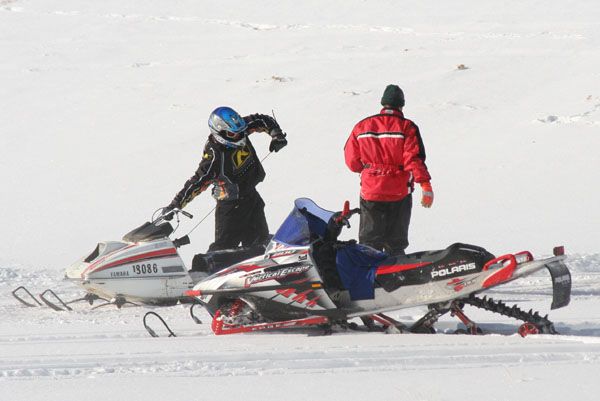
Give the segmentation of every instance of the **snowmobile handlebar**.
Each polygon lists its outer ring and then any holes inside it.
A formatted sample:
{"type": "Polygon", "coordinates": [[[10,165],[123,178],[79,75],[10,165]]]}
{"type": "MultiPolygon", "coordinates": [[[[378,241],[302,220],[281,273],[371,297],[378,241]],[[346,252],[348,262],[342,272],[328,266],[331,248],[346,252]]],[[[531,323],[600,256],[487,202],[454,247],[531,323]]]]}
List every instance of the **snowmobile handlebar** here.
{"type": "Polygon", "coordinates": [[[190,219],[193,219],[193,215],[191,213],[184,211],[180,209],[178,209],[178,212],[182,214],[190,219]]]}
{"type": "Polygon", "coordinates": [[[360,213],[360,208],[357,208],[350,210],[350,203],[347,199],[344,203],[343,210],[339,213],[338,220],[340,221],[344,219],[348,219],[353,215],[357,213],[360,213]]]}
{"type": "Polygon", "coordinates": [[[193,219],[193,215],[190,213],[178,208],[173,208],[164,212],[164,208],[162,214],[159,216],[157,220],[161,219],[163,220],[170,221],[176,215],[181,214],[189,218],[189,219],[193,219]]]}
{"type": "Polygon", "coordinates": [[[350,224],[349,219],[355,214],[360,214],[360,208],[350,209],[346,203],[343,211],[334,213],[329,222],[327,228],[325,236],[325,240],[332,240],[337,241],[337,239],[341,233],[343,226],[350,228],[350,224]]]}
{"type": "Polygon", "coordinates": [[[350,210],[348,215],[345,217],[349,218],[355,214],[359,214],[361,213],[361,209],[359,208],[355,208],[351,210],[350,210]]]}
{"type": "Polygon", "coordinates": [[[346,201],[343,211],[334,214],[333,218],[336,223],[347,226],[348,228],[350,227],[349,220],[354,214],[360,214],[361,211],[360,208],[349,209],[349,205],[348,201],[346,201]]]}

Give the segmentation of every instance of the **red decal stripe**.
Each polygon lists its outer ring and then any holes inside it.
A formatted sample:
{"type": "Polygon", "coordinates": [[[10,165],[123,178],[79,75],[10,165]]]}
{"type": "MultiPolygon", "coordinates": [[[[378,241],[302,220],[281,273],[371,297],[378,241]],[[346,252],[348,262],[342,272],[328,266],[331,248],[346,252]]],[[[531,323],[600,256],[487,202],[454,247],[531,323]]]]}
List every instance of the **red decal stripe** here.
{"type": "Polygon", "coordinates": [[[83,277],[90,271],[94,270],[94,268],[98,265],[102,263],[109,257],[113,254],[117,252],[122,252],[133,247],[137,245],[138,244],[131,244],[123,248],[118,249],[109,253],[105,255],[101,258],[97,260],[87,267],[81,274],[81,278],[85,278],[83,277]]]}
{"type": "Polygon", "coordinates": [[[211,327],[215,335],[221,335],[251,332],[265,330],[273,330],[289,328],[293,327],[312,326],[326,324],[329,322],[328,318],[321,316],[314,316],[301,319],[264,323],[260,323],[252,325],[240,326],[236,326],[225,324],[222,319],[220,310],[217,310],[212,321],[211,327]]]}
{"type": "Polygon", "coordinates": [[[420,267],[425,266],[430,264],[430,262],[423,262],[419,263],[402,265],[395,265],[379,266],[376,273],[378,275],[389,274],[404,271],[415,269],[420,267]]]}
{"type": "Polygon", "coordinates": [[[295,289],[291,288],[287,288],[289,289],[282,289],[276,290],[277,293],[287,298],[288,298],[293,294],[295,293],[295,289]]]}
{"type": "Polygon", "coordinates": [[[316,297],[308,301],[310,302],[307,303],[307,307],[312,307],[316,306],[318,301],[321,297],[320,296],[316,296],[316,297]]]}
{"type": "Polygon", "coordinates": [[[306,301],[308,296],[312,291],[313,290],[307,290],[305,291],[300,293],[295,296],[292,300],[299,303],[302,303],[306,301]]]}
{"type": "Polygon", "coordinates": [[[133,256],[115,261],[99,268],[94,270],[94,272],[98,272],[114,267],[130,263],[141,260],[146,259],[165,256],[176,255],[177,253],[176,248],[169,248],[160,250],[133,256]]]}
{"type": "Polygon", "coordinates": [[[233,268],[240,270],[247,272],[248,272],[262,268],[266,267],[267,266],[255,265],[238,265],[240,266],[236,266],[233,268]]]}

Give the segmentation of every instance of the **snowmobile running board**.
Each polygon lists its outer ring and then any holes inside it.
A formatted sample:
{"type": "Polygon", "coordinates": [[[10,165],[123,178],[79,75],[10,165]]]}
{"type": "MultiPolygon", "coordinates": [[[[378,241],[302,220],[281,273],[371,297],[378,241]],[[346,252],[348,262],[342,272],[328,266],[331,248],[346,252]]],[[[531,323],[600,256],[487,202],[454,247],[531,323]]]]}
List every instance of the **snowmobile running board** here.
{"type": "Polygon", "coordinates": [[[282,329],[307,326],[316,326],[329,324],[329,320],[325,317],[320,316],[274,322],[268,322],[251,325],[227,327],[220,317],[220,311],[217,311],[213,319],[211,327],[215,335],[220,335],[244,333],[257,331],[282,329]]]}

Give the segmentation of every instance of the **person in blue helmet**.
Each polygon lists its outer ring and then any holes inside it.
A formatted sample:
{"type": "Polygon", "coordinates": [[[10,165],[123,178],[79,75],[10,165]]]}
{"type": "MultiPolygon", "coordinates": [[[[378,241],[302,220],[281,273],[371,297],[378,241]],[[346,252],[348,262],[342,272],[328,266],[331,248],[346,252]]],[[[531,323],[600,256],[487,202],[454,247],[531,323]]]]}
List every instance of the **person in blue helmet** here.
{"type": "Polygon", "coordinates": [[[264,246],[268,241],[269,233],[264,211],[265,203],[255,188],[265,177],[265,171],[248,136],[254,132],[266,132],[272,137],[269,152],[277,152],[287,145],[286,135],[273,117],[262,114],[253,114],[243,117],[230,107],[219,107],[210,114],[208,121],[210,132],[199,167],[195,173],[175,196],[171,203],[163,211],[163,215],[167,215],[169,211],[175,208],[182,209],[198,195],[212,185],[212,195],[217,201],[215,216],[215,238],[208,250],[209,252],[235,248],[239,246],[246,247],[264,246]]]}

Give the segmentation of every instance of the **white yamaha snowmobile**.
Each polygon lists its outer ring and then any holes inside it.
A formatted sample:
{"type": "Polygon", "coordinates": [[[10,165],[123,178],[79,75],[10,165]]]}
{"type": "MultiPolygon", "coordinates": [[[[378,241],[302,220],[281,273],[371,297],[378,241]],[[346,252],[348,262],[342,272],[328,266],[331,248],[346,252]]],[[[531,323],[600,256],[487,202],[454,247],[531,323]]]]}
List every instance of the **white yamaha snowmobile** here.
{"type": "MultiPolygon", "coordinates": [[[[192,265],[192,269],[188,272],[183,261],[178,253],[177,248],[190,243],[188,235],[172,240],[168,237],[175,231],[173,227],[166,219],[169,215],[175,215],[179,223],[179,213],[192,219],[192,215],[179,209],[174,210],[140,226],[125,235],[121,241],[100,241],[93,251],[67,268],[65,274],[65,279],[73,282],[82,287],[87,293],[82,297],[65,303],[51,288],[44,291],[39,295],[41,301],[55,310],[71,310],[70,304],[80,301],[87,301],[92,305],[94,301],[100,299],[106,302],[95,307],[113,304],[119,307],[127,303],[132,304],[139,303],[155,305],[173,305],[180,301],[191,301],[183,293],[209,274],[232,264],[264,252],[264,247],[240,248],[195,255],[192,265]]],[[[19,287],[13,291],[13,295],[24,305],[33,307],[43,305],[26,287],[19,287]]]]}
{"type": "Polygon", "coordinates": [[[457,243],[443,250],[419,252],[406,255],[391,256],[355,242],[337,240],[342,228],[359,209],[349,210],[347,201],[343,212],[334,213],[321,208],[309,199],[296,199],[294,208],[272,239],[264,255],[239,263],[216,273],[200,282],[187,294],[196,298],[213,317],[212,328],[215,334],[227,334],[305,326],[317,326],[330,331],[332,327],[357,328],[348,320],[359,317],[369,329],[408,332],[435,332],[434,324],[441,315],[450,312],[464,323],[469,333],[475,334],[481,331],[464,313],[463,306],[467,304],[524,321],[519,330],[521,335],[533,333],[556,333],[551,321],[537,313],[523,311],[516,306],[511,307],[486,297],[476,297],[479,293],[546,268],[551,274],[553,285],[552,309],[566,306],[570,301],[571,276],[564,262],[564,247],[555,248],[554,257],[536,261],[528,251],[496,257],[481,247],[457,243]],[[384,312],[427,305],[429,312],[414,324],[407,326],[387,316],[384,312]]]}

